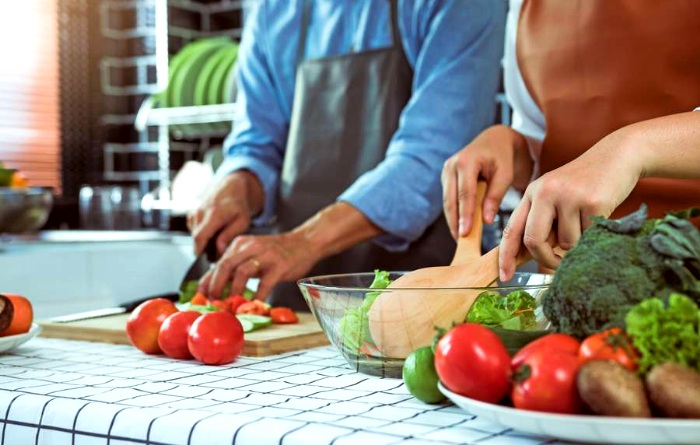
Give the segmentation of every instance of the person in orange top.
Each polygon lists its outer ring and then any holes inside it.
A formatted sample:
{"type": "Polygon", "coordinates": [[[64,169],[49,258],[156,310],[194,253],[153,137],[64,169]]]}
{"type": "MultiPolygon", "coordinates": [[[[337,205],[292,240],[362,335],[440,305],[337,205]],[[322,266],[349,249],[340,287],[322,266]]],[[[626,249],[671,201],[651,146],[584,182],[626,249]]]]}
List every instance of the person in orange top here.
{"type": "Polygon", "coordinates": [[[649,216],[658,217],[669,211],[700,205],[700,109],[696,109],[700,103],[700,26],[684,1],[624,0],[510,0],[504,59],[505,91],[513,110],[512,127],[496,126],[487,129],[445,163],[442,174],[444,211],[453,236],[463,236],[471,229],[477,179],[481,176],[489,183],[483,206],[484,223],[492,223],[503,197],[511,187],[524,193],[505,228],[500,246],[500,279],[509,279],[515,271],[517,256],[523,244],[542,267],[555,268],[561,259],[546,240],[553,231],[560,247],[567,249],[574,246],[594,215],[618,217],[637,209],[644,201],[649,207],[649,216]]]}

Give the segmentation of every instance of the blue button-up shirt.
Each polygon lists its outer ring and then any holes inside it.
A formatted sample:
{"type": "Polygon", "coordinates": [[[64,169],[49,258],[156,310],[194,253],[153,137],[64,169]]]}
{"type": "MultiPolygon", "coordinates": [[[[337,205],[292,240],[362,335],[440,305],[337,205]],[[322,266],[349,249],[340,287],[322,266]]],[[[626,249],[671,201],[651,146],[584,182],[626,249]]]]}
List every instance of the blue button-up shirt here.
{"type": "MultiPolygon", "coordinates": [[[[505,3],[501,0],[399,0],[399,25],[403,47],[414,74],[411,99],[402,112],[398,129],[390,142],[386,157],[377,167],[358,178],[338,199],[349,203],[387,233],[376,240],[388,250],[404,250],[409,242],[417,239],[442,211],[441,169],[446,159],[469,142],[495,119],[495,97],[500,79],[500,61],[503,49],[505,3]]],[[[265,223],[273,217],[291,115],[300,32],[308,32],[304,58],[312,59],[391,46],[390,8],[388,0],[313,0],[308,30],[300,29],[304,0],[260,0],[246,22],[238,58],[239,114],[231,134],[224,143],[225,160],[217,172],[219,178],[237,169],[248,169],[257,175],[265,190],[265,207],[256,224],[265,223]]]]}

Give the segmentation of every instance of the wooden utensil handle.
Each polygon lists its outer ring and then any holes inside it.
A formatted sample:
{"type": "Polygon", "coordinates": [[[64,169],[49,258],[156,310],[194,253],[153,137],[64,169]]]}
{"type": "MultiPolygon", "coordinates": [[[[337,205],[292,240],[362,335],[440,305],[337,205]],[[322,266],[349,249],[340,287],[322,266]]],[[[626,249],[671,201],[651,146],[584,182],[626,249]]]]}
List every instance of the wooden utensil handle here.
{"type": "Polygon", "coordinates": [[[472,218],[472,226],[468,235],[458,238],[456,250],[451,265],[459,265],[480,257],[481,255],[481,246],[483,231],[483,216],[482,212],[483,202],[486,190],[486,182],[480,180],[477,184],[477,189],[475,206],[472,218]]]}

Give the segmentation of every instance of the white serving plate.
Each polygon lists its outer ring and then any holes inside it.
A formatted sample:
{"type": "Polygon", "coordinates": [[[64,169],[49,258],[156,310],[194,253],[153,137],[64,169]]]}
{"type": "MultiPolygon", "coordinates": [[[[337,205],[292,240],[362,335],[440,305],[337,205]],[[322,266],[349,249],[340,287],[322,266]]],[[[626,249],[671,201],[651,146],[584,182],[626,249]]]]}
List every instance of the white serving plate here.
{"type": "Polygon", "coordinates": [[[0,354],[11,350],[23,344],[38,335],[42,330],[41,326],[36,323],[32,323],[32,325],[29,331],[23,334],[19,334],[5,337],[0,337],[0,354]]]}
{"type": "Polygon", "coordinates": [[[700,444],[700,420],[680,419],[665,419],[659,418],[649,419],[613,417],[585,415],[562,415],[523,410],[478,401],[453,393],[440,384],[439,388],[442,393],[458,406],[469,413],[502,426],[526,433],[572,441],[605,444],[613,443],[618,444],[700,444]]]}

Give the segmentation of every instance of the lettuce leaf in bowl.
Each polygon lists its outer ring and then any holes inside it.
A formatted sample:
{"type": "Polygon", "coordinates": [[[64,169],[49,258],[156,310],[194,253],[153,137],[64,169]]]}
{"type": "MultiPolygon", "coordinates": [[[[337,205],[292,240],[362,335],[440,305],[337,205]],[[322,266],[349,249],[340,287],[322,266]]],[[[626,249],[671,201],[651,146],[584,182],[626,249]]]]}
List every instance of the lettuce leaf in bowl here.
{"type": "MultiPolygon", "coordinates": [[[[347,309],[339,324],[339,331],[342,337],[343,346],[351,353],[356,354],[366,353],[368,348],[373,348],[374,344],[369,329],[368,313],[372,305],[381,292],[368,292],[360,306],[347,309]]],[[[391,282],[388,271],[375,270],[375,278],[368,288],[375,289],[384,289],[388,287],[391,282]]]]}
{"type": "Polygon", "coordinates": [[[468,314],[465,321],[482,324],[491,327],[499,327],[505,329],[520,331],[534,330],[538,328],[535,314],[535,310],[537,303],[535,298],[530,295],[527,291],[521,290],[516,290],[504,296],[495,291],[487,291],[483,292],[477,297],[468,314]]]}

